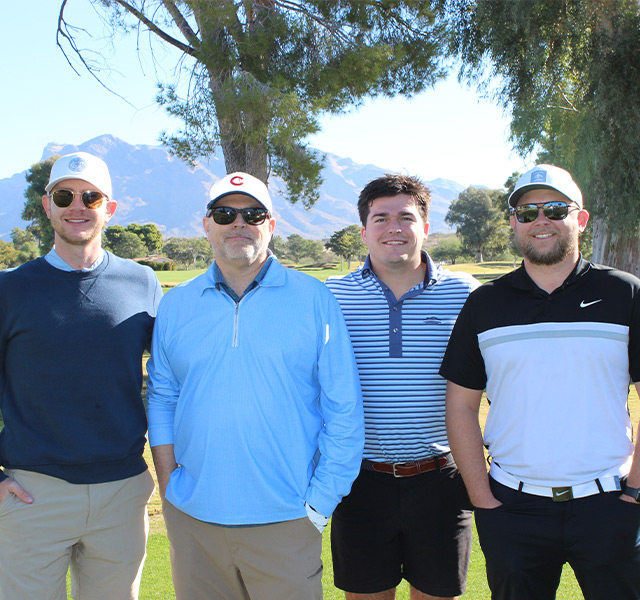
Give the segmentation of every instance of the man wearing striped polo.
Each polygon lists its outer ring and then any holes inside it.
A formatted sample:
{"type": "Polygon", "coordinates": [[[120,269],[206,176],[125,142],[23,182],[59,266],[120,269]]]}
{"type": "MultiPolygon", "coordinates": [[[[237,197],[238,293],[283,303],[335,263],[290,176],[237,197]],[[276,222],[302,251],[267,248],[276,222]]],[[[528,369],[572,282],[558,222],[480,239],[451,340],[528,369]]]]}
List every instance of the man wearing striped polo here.
{"type": "Polygon", "coordinates": [[[365,450],[361,471],[351,490],[333,514],[332,541],[335,585],[346,592],[346,600],[392,600],[396,587],[404,577],[411,585],[411,600],[457,597],[464,592],[471,544],[471,507],[460,476],[450,454],[445,425],[445,380],[437,373],[454,323],[469,293],[480,284],[471,276],[438,268],[421,248],[429,230],[430,191],[417,179],[401,175],[386,175],[367,184],[360,194],[358,204],[363,239],[370,253],[363,267],[345,277],[328,279],[327,284],[342,306],[356,356],[363,393],[365,418],[365,450]]]}

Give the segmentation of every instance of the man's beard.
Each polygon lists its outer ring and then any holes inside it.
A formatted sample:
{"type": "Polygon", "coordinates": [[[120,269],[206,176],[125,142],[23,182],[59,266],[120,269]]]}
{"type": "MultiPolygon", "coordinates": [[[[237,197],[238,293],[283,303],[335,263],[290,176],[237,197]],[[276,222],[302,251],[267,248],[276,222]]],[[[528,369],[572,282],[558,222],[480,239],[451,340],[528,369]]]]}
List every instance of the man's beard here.
{"type": "Polygon", "coordinates": [[[523,255],[531,264],[543,266],[551,266],[559,263],[574,253],[577,248],[578,242],[574,237],[568,235],[566,236],[558,236],[557,242],[552,249],[544,252],[538,250],[528,238],[525,242],[516,239],[518,247],[523,255]]]}

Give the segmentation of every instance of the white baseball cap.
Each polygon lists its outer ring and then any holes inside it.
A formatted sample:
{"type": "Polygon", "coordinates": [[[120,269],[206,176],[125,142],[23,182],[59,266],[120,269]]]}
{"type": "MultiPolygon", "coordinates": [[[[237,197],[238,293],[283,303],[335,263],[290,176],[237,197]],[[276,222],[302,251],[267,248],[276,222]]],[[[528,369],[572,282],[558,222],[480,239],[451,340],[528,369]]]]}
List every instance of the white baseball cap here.
{"type": "Polygon", "coordinates": [[[552,189],[557,191],[565,196],[571,201],[575,202],[582,210],[583,206],[583,201],[581,192],[569,173],[563,169],[552,165],[544,164],[540,164],[531,169],[519,178],[513,191],[509,197],[509,205],[514,208],[522,195],[529,191],[537,189],[552,189]]]}
{"type": "Polygon", "coordinates": [[[273,212],[272,202],[267,187],[262,181],[251,175],[243,172],[234,172],[226,176],[214,184],[209,192],[210,200],[207,205],[207,211],[210,210],[217,201],[226,196],[236,194],[241,194],[249,196],[257,200],[272,216],[273,212]]]}
{"type": "Polygon", "coordinates": [[[101,159],[85,152],[77,152],[60,157],[54,164],[51,171],[49,182],[45,189],[47,193],[58,183],[65,180],[74,179],[87,181],[110,199],[112,199],[112,183],[108,168],[105,162],[101,159]]]}

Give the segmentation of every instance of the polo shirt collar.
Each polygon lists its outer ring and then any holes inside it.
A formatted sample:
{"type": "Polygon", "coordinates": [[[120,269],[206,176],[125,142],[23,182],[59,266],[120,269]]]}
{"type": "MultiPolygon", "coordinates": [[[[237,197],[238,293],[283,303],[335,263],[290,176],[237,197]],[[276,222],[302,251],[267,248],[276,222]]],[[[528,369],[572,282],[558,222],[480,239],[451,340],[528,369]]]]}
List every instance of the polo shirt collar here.
{"type": "MultiPolygon", "coordinates": [[[[553,292],[555,292],[563,289],[579,280],[591,270],[591,263],[583,258],[581,252],[579,259],[574,268],[565,280],[562,285],[553,292]]],[[[538,290],[542,291],[531,278],[525,268],[523,261],[520,267],[513,272],[513,285],[518,288],[532,290],[538,290]]]]}

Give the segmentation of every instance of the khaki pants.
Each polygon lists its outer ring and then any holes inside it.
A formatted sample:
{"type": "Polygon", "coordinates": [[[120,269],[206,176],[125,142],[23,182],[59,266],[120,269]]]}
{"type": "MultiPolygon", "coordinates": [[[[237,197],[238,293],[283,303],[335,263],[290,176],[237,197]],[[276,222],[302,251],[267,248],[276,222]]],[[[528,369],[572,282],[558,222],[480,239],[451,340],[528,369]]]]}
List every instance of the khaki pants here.
{"type": "Polygon", "coordinates": [[[71,567],[72,597],[76,600],[137,600],[148,535],[147,503],[154,489],[152,478],[148,471],[128,479],[112,482],[86,485],[72,484],[57,478],[22,470],[5,470],[6,474],[18,482],[34,499],[33,504],[26,504],[10,493],[0,505],[0,600],[66,600],[66,572],[71,567]]]}
{"type": "Polygon", "coordinates": [[[321,556],[322,536],[308,518],[261,526],[241,527],[224,527],[197,520],[177,509],[165,500],[163,508],[170,544],[172,571],[177,600],[210,600],[214,599],[237,600],[322,600],[322,567],[321,556]]]}

